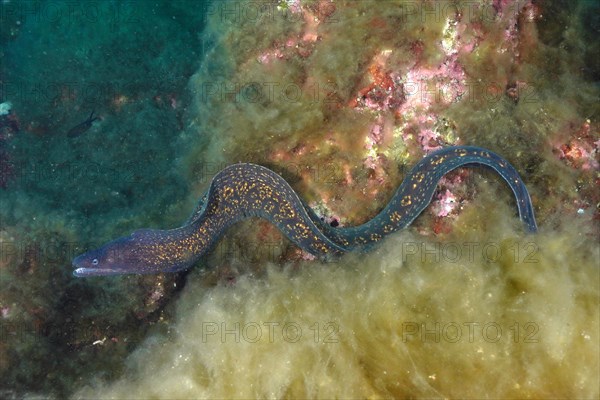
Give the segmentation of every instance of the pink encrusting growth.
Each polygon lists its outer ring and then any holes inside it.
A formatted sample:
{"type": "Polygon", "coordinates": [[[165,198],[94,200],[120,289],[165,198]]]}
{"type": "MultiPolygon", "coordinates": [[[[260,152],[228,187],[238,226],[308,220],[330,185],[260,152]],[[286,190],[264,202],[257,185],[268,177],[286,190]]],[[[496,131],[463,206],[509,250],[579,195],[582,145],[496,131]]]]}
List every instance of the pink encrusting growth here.
{"type": "Polygon", "coordinates": [[[581,169],[585,171],[597,170],[599,168],[600,148],[600,132],[593,132],[591,125],[591,121],[588,119],[584,121],[579,129],[574,130],[569,141],[564,143],[555,143],[553,147],[558,158],[573,168],[581,169]]]}
{"type": "Polygon", "coordinates": [[[306,7],[301,7],[299,0],[291,0],[287,2],[287,10],[293,14],[302,16],[304,23],[303,29],[300,35],[289,37],[280,42],[279,41],[272,47],[263,51],[258,55],[257,60],[263,64],[267,64],[275,60],[288,60],[295,54],[303,58],[310,56],[314,47],[314,43],[319,39],[318,28],[321,22],[328,17],[335,11],[335,7],[334,3],[323,1],[319,2],[317,8],[317,13],[306,7]]]}
{"type": "Polygon", "coordinates": [[[437,216],[441,217],[445,217],[449,215],[455,208],[457,204],[457,199],[447,188],[445,191],[438,193],[436,201],[438,202],[437,207],[434,207],[434,211],[437,216]]]}

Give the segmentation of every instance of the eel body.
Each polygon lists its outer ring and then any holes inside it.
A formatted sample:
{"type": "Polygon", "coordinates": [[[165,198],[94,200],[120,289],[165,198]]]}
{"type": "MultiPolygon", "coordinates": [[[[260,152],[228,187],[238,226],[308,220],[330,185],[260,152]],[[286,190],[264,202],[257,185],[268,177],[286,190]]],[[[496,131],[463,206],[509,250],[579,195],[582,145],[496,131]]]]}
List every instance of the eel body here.
{"type": "Polygon", "coordinates": [[[304,250],[322,259],[337,257],[349,251],[365,251],[391,233],[406,228],[430,203],[438,182],[443,175],[459,167],[482,165],[493,169],[507,182],[516,199],[519,216],[530,232],[536,232],[537,228],[532,203],[526,187],[515,168],[503,158],[489,150],[470,146],[458,146],[445,148],[430,154],[417,163],[407,175],[386,207],[373,219],[361,225],[353,227],[335,228],[323,223],[309,207],[305,206],[296,193],[282,177],[265,167],[247,163],[234,164],[220,171],[213,179],[208,190],[186,224],[178,228],[169,230],[145,229],[135,231],[131,235],[114,240],[99,248],[80,255],[73,260],[74,275],[78,277],[134,273],[141,274],[179,271],[190,267],[209,251],[231,225],[245,218],[258,217],[266,219],[275,225],[294,243],[304,250]]]}

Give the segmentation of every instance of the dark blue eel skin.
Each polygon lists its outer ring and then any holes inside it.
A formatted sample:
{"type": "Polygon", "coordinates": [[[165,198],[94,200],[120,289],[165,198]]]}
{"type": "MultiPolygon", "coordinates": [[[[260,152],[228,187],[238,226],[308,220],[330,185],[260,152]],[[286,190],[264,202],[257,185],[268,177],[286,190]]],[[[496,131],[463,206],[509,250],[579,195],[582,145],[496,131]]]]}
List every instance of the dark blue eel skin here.
{"type": "Polygon", "coordinates": [[[407,227],[430,203],[438,182],[442,176],[458,167],[480,165],[492,168],[508,183],[516,199],[519,216],[531,233],[537,231],[533,207],[526,187],[515,168],[503,158],[489,150],[470,146],[455,146],[441,149],[428,155],[412,168],[386,207],[372,220],[356,227],[334,228],[324,223],[300,199],[296,193],[283,178],[265,167],[247,163],[241,163],[229,166],[218,173],[213,179],[208,190],[185,225],[172,230],[142,229],[78,256],[73,261],[74,270],[73,274],[77,277],[126,274],[144,274],[181,271],[192,266],[211,249],[230,226],[243,219],[251,217],[264,218],[278,227],[291,241],[304,250],[324,260],[352,251],[365,251],[389,234],[407,227]]]}

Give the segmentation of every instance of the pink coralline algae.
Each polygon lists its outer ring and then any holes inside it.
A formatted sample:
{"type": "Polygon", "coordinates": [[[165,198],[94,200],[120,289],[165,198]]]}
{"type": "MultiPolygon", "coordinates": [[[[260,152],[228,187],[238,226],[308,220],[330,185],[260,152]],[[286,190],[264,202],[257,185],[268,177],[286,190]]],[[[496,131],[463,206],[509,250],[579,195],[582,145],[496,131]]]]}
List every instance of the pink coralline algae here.
{"type": "Polygon", "coordinates": [[[437,206],[435,212],[437,216],[444,217],[449,215],[453,211],[457,204],[457,198],[450,191],[446,189],[445,191],[439,193],[437,197],[437,206]]]}
{"type": "Polygon", "coordinates": [[[334,13],[335,9],[334,3],[323,1],[318,2],[312,7],[301,7],[299,0],[292,0],[287,2],[287,10],[295,15],[301,15],[304,22],[303,31],[297,36],[288,37],[274,44],[274,46],[261,52],[257,57],[258,61],[263,64],[268,64],[276,60],[287,60],[296,55],[302,58],[306,58],[311,55],[314,49],[314,43],[319,39],[318,28],[320,24],[334,13]]]}
{"type": "MultiPolygon", "coordinates": [[[[446,123],[441,120],[444,109],[474,94],[467,74],[460,60],[461,55],[469,54],[476,50],[486,37],[480,20],[458,13],[447,20],[442,33],[442,39],[437,44],[438,50],[443,56],[439,63],[432,65],[423,61],[424,43],[419,41],[413,42],[410,47],[413,54],[413,63],[407,70],[405,65],[393,65],[389,61],[394,50],[384,49],[373,58],[367,70],[368,84],[358,90],[355,96],[348,105],[358,111],[368,110],[381,113],[389,110],[393,112],[402,131],[402,139],[406,142],[416,139],[423,152],[428,153],[447,145],[457,144],[458,137],[444,137],[438,128],[446,123]]],[[[525,18],[529,21],[539,18],[539,10],[531,1],[517,2],[510,0],[498,0],[493,2],[493,9],[496,19],[505,26],[504,34],[505,44],[498,49],[499,53],[509,53],[517,63],[523,47],[521,33],[518,28],[520,18],[525,18]]],[[[516,102],[518,90],[523,88],[524,82],[513,83],[514,89],[511,93],[509,78],[504,82],[497,83],[503,92],[505,86],[516,102]]],[[[373,21],[378,26],[386,23],[382,21],[373,21]]]]}
{"type": "Polygon", "coordinates": [[[594,141],[594,138],[598,138],[600,135],[598,132],[592,133],[590,120],[586,120],[578,130],[572,135],[573,137],[566,143],[555,144],[554,149],[559,159],[563,161],[572,168],[579,169],[586,171],[595,170],[599,168],[600,148],[600,139],[594,141]]]}
{"type": "Polygon", "coordinates": [[[365,87],[359,90],[356,96],[350,101],[349,106],[358,110],[369,109],[378,111],[391,110],[395,110],[404,100],[404,90],[399,78],[392,75],[388,68],[388,59],[393,50],[384,50],[375,56],[368,68],[368,75],[370,83],[365,87]]]}
{"type": "MultiPolygon", "coordinates": [[[[439,149],[447,143],[434,128],[439,124],[439,105],[447,106],[460,100],[467,89],[465,81],[466,77],[465,71],[458,61],[457,52],[452,49],[447,49],[447,57],[436,67],[429,67],[417,62],[404,74],[393,71],[394,67],[386,63],[393,50],[384,50],[374,58],[368,70],[370,84],[359,90],[355,98],[351,100],[349,106],[359,111],[367,109],[377,112],[392,111],[402,126],[402,135],[405,142],[410,142],[412,132],[417,132],[418,142],[423,151],[427,153],[439,149]]],[[[367,149],[371,149],[369,142],[379,143],[377,130],[373,129],[370,134],[370,139],[376,140],[367,140],[367,149]]],[[[416,42],[415,48],[418,54],[420,48],[416,42]]]]}

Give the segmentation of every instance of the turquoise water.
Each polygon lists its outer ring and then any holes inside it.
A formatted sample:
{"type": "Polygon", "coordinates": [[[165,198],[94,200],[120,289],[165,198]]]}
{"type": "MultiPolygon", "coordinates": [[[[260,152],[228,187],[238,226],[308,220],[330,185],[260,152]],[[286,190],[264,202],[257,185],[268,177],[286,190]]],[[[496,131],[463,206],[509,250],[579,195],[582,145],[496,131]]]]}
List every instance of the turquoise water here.
{"type": "Polygon", "coordinates": [[[78,382],[94,378],[118,376],[123,358],[160,316],[152,307],[146,310],[137,282],[126,280],[94,282],[72,279],[70,261],[75,255],[112,237],[115,227],[123,232],[145,225],[169,226],[180,222],[190,210],[178,206],[189,188],[181,174],[178,158],[184,149],[179,141],[190,97],[186,90],[187,81],[200,65],[203,50],[200,36],[204,25],[203,4],[195,1],[125,2],[117,1],[85,2],[44,1],[40,2],[18,1],[1,4],[2,20],[2,102],[12,102],[11,116],[18,121],[18,131],[6,122],[3,127],[3,183],[0,215],[3,238],[0,304],[3,310],[0,362],[1,392],[13,395],[20,393],[50,393],[63,397],[78,382]],[[98,357],[97,348],[84,343],[118,337],[119,342],[109,355],[98,357]],[[73,138],[67,136],[68,130],[84,121],[93,109],[99,118],[87,131],[73,138]],[[136,307],[144,316],[134,316],[136,307]]]}
{"type": "MultiPolygon", "coordinates": [[[[7,1],[0,4],[0,61],[1,103],[10,103],[10,111],[0,119],[0,396],[8,398],[29,394],[62,398],[87,385],[121,379],[128,358],[148,336],[172,333],[176,305],[187,278],[183,275],[78,279],[71,276],[73,256],[142,227],[168,228],[177,226],[189,216],[196,198],[222,163],[237,161],[276,162],[266,156],[277,139],[300,155],[303,151],[296,138],[286,143],[286,132],[298,128],[320,141],[318,127],[348,116],[331,108],[317,111],[313,105],[290,107],[284,116],[266,101],[246,107],[244,118],[235,114],[238,104],[227,109],[199,100],[202,95],[197,79],[218,82],[257,63],[251,54],[255,46],[270,47],[272,43],[261,43],[261,25],[238,28],[256,34],[243,43],[236,36],[219,36],[236,22],[218,17],[214,8],[202,1],[65,2],[49,0],[40,2],[7,1]],[[67,132],[85,121],[93,110],[99,119],[81,129],[78,135],[70,138],[67,132]],[[241,128],[234,131],[210,129],[217,125],[241,128]],[[207,18],[213,18],[212,30],[206,33],[207,18]],[[263,127],[273,128],[268,136],[263,127]]],[[[561,63],[572,53],[574,62],[584,61],[577,79],[592,88],[600,83],[598,5],[594,2],[553,1],[543,11],[545,17],[536,23],[540,42],[547,46],[561,63]],[[580,28],[567,29],[577,20],[580,28]]],[[[556,204],[572,199],[558,189],[555,203],[543,197],[553,163],[537,170],[531,165],[536,158],[521,159],[514,150],[516,166],[527,173],[536,170],[534,203],[542,203],[541,227],[552,225],[556,204]]],[[[353,48],[332,48],[315,53],[314,58],[341,76],[350,73],[342,68],[353,62],[353,48]],[[327,60],[327,51],[338,53],[334,60],[327,60]]],[[[567,95],[576,112],[576,120],[590,118],[594,132],[599,114],[586,93],[578,97],[567,95]]],[[[231,264],[223,272],[200,279],[194,274],[196,286],[224,288],[238,265],[231,264]]],[[[592,212],[598,194],[588,173],[578,185],[592,212]]],[[[550,60],[541,72],[548,83],[564,72],[550,60]]],[[[248,222],[241,231],[264,234],[258,240],[272,240],[272,232],[248,222]]],[[[292,67],[269,70],[261,78],[277,75],[300,79],[292,67]]],[[[541,139],[514,139],[515,149],[534,147],[541,139]]],[[[362,125],[363,116],[339,125],[346,128],[362,125]]],[[[226,249],[203,265],[218,265],[226,249]]],[[[404,45],[401,39],[382,38],[384,44],[404,45]]],[[[557,120],[563,104],[561,99],[554,101],[557,120]]],[[[270,27],[273,31],[294,32],[296,25],[290,28],[270,27]]],[[[335,24],[325,30],[335,38],[335,24]]],[[[292,62],[296,66],[308,61],[300,57],[292,62]]],[[[483,138],[484,144],[495,144],[496,140],[483,138]]],[[[292,172],[285,177],[297,180],[301,179],[292,172]]],[[[372,21],[374,33],[381,22],[372,21]]],[[[352,96],[342,92],[344,103],[352,96]]],[[[335,154],[343,160],[345,152],[335,154]]],[[[375,199],[368,206],[377,207],[375,199]]]]}

